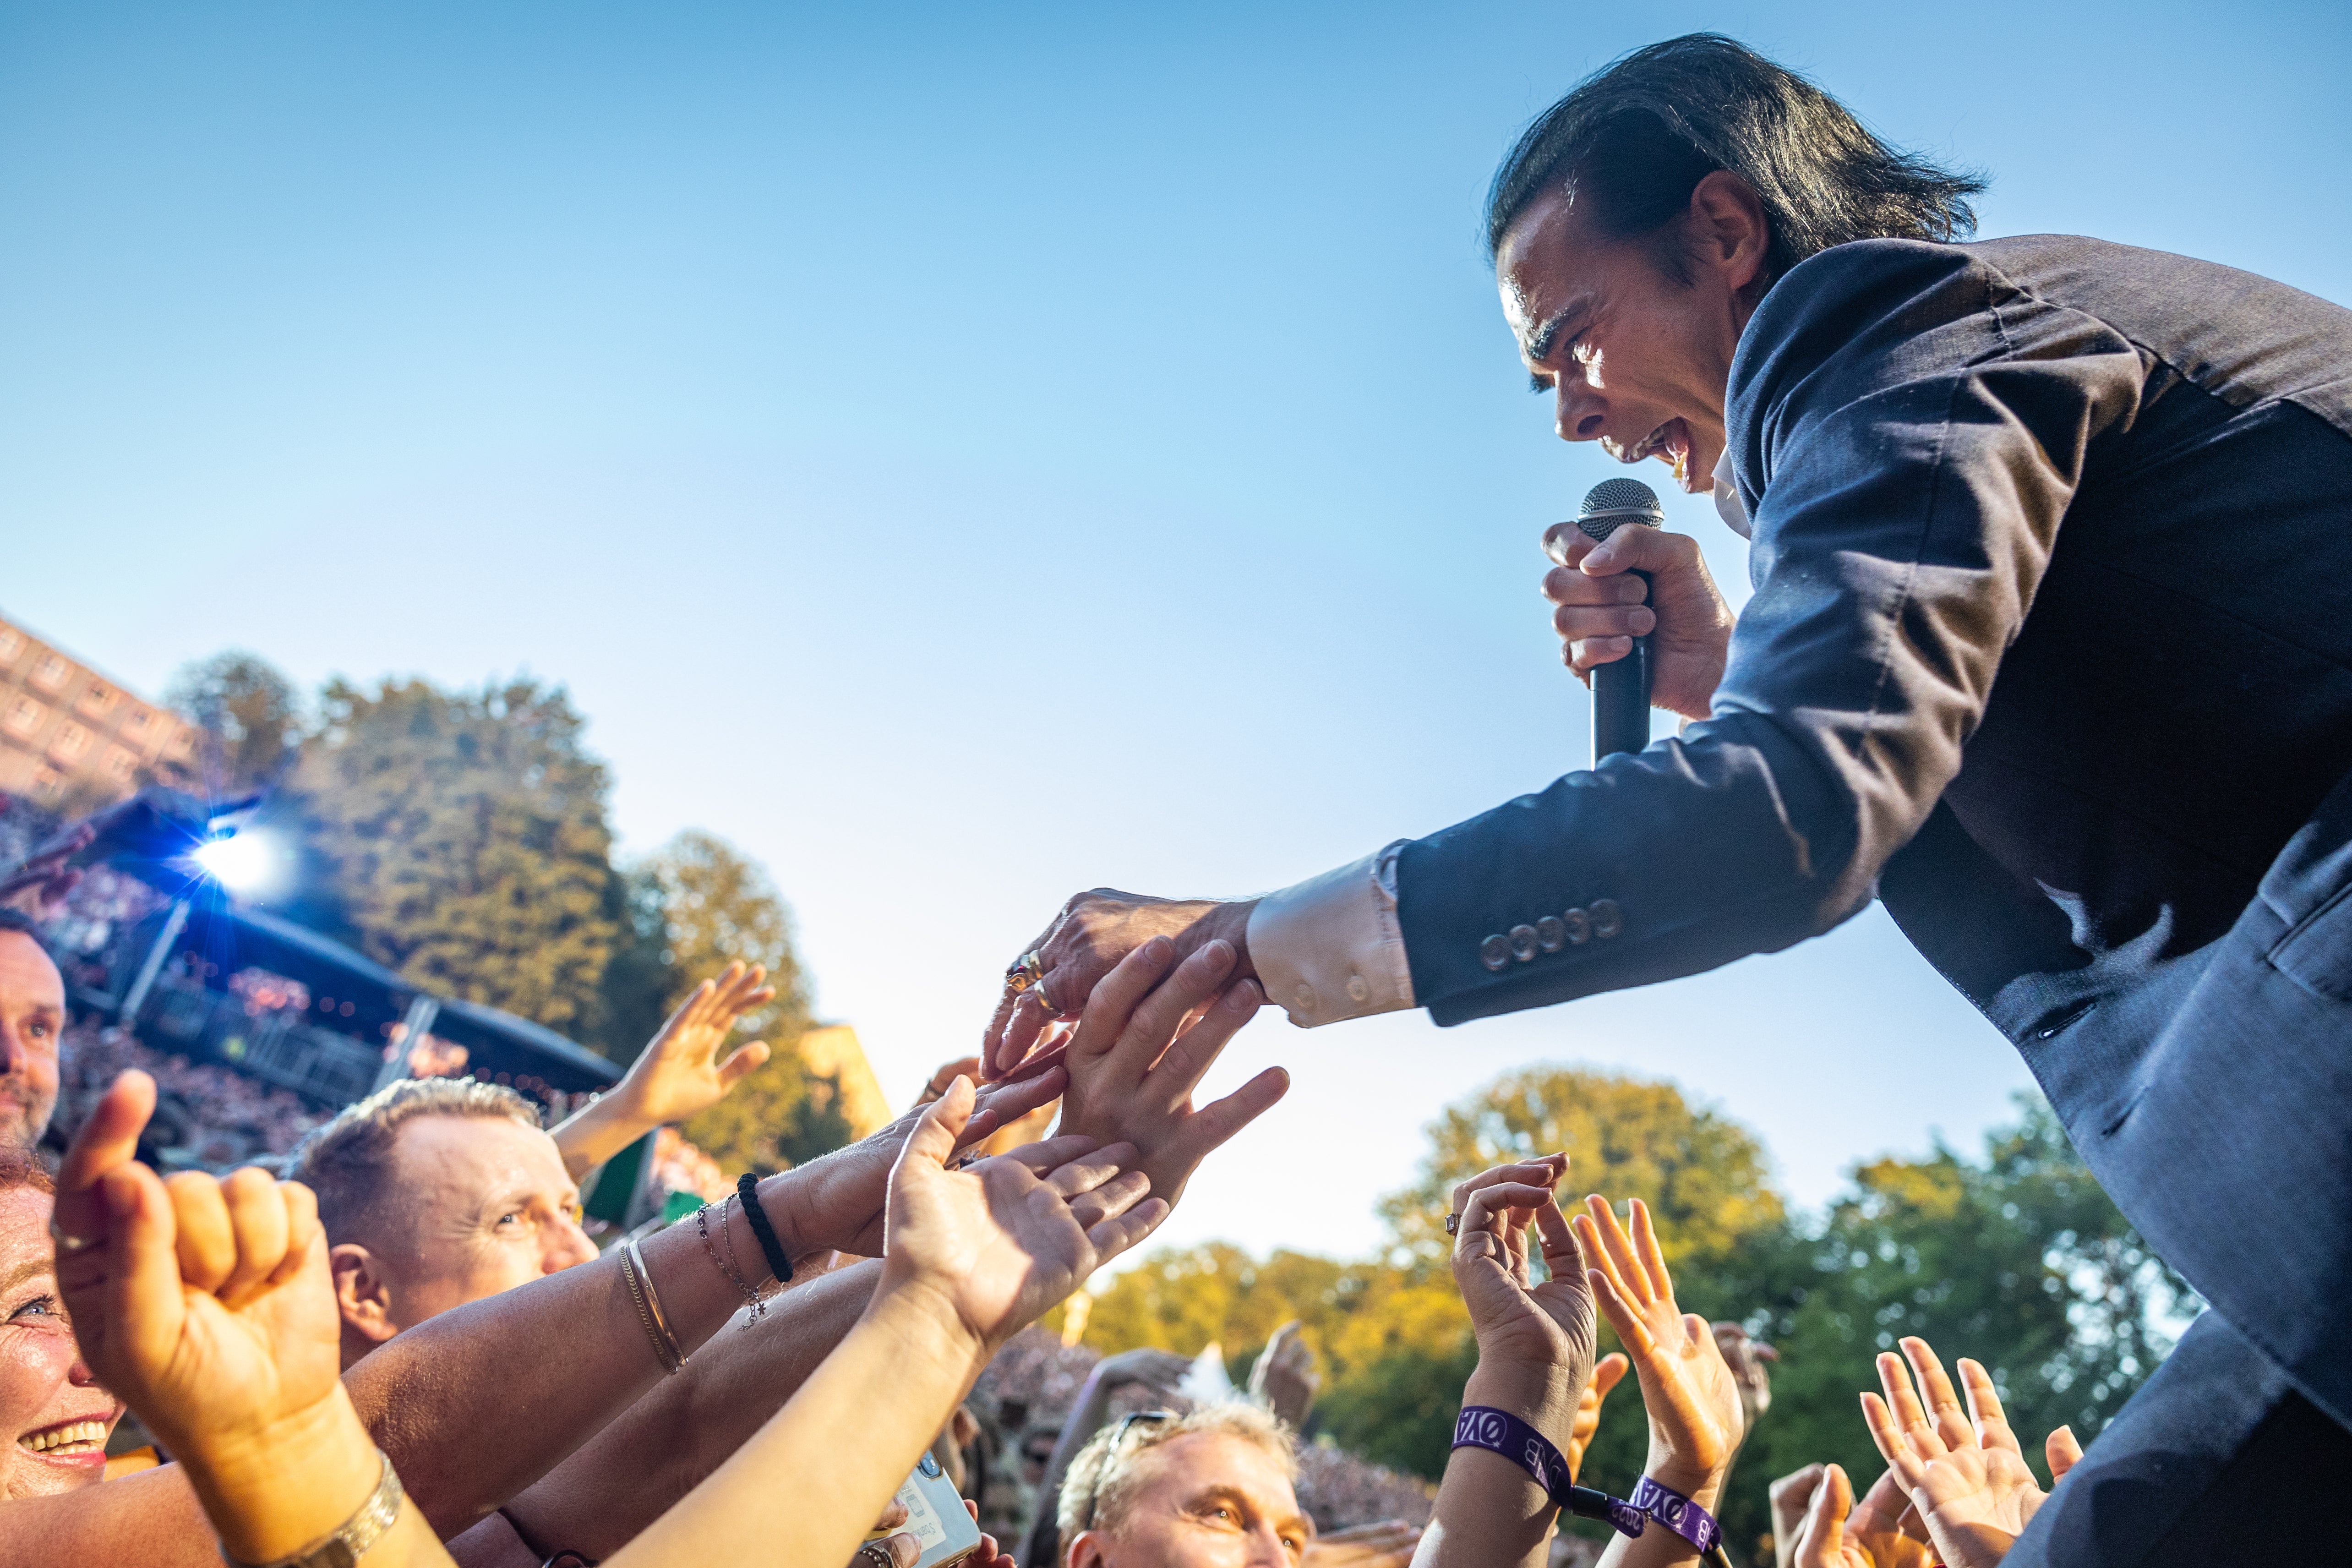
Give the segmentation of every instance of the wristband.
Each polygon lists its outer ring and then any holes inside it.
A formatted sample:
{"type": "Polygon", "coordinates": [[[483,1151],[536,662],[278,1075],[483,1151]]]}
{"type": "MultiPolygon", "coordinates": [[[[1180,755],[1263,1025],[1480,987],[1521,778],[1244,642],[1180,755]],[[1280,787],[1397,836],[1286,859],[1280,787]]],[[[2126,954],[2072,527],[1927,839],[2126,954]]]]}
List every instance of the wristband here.
{"type": "Polygon", "coordinates": [[[1526,1469],[1558,1507],[1582,1517],[1604,1519],[1621,1534],[1638,1536],[1645,1526],[1646,1517],[1630,1503],[1572,1484],[1565,1458],[1542,1434],[1509,1412],[1487,1406],[1465,1406],[1458,1416],[1453,1447],[1474,1447],[1492,1451],[1526,1469]]]}
{"type": "Polygon", "coordinates": [[[1565,1458],[1544,1436],[1512,1414],[1494,1407],[1465,1406],[1458,1416],[1453,1447],[1475,1447],[1496,1453],[1524,1468],[1559,1508],[1582,1517],[1604,1520],[1622,1535],[1639,1537],[1652,1518],[1698,1549],[1702,1555],[1718,1546],[1720,1525],[1709,1512],[1686,1497],[1645,1476],[1640,1479],[1630,1501],[1572,1484],[1565,1458]]]}
{"type": "Polygon", "coordinates": [[[747,1222],[751,1229],[775,1281],[780,1286],[789,1282],[793,1276],[790,1257],[778,1237],[757,1196],[759,1179],[755,1173],[746,1172],[739,1178],[737,1186],[747,1222]]]}
{"type": "Polygon", "coordinates": [[[1702,1555],[1717,1547],[1721,1532],[1717,1520],[1690,1499],[1645,1476],[1639,1480],[1630,1500],[1632,1506],[1696,1547],[1702,1555]]]}

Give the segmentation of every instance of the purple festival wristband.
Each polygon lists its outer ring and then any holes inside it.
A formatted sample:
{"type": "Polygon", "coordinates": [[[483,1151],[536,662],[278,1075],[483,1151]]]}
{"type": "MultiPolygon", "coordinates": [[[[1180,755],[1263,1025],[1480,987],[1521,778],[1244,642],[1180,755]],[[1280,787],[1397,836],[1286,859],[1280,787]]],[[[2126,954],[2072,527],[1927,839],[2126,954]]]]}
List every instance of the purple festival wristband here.
{"type": "Polygon", "coordinates": [[[1458,1416],[1453,1447],[1474,1447],[1492,1451],[1526,1469],[1559,1508],[1582,1517],[1604,1519],[1621,1534],[1638,1538],[1652,1518],[1706,1553],[1716,1547],[1721,1535],[1718,1523],[1707,1510],[1648,1477],[1642,1478],[1630,1501],[1572,1484],[1565,1459],[1554,1445],[1527,1423],[1508,1412],[1487,1406],[1465,1406],[1458,1416]]]}

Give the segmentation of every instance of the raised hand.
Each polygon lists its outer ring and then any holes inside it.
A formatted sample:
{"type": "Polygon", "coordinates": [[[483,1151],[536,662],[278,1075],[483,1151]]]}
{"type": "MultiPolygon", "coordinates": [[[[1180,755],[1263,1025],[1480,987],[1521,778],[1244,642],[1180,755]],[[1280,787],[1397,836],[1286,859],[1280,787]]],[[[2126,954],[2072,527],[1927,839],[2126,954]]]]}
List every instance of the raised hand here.
{"type": "MultiPolygon", "coordinates": [[[[818,1251],[829,1248],[863,1257],[880,1257],[884,1246],[886,1201],[891,1172],[932,1101],[925,1101],[859,1142],[770,1179],[760,1191],[779,1229],[797,1250],[818,1251]]],[[[969,1149],[1062,1094],[1068,1081],[1057,1050],[1023,1064],[1013,1079],[979,1090],[968,1120],[958,1124],[957,1150],[969,1149]]]]}
{"type": "Polygon", "coordinates": [[[1738,1383],[1725,1359],[1710,1324],[1702,1316],[1681,1313],[1645,1204],[1633,1199],[1630,1237],[1603,1197],[1592,1194],[1573,1225],[1594,1296],[1624,1345],[1640,1384],[1650,1426],[1649,1475],[1684,1493],[1718,1482],[1745,1435],[1745,1421],[1738,1383]]]}
{"type": "Polygon", "coordinates": [[[1105,1392],[1124,1386],[1139,1386],[1163,1399],[1175,1397],[1182,1378],[1192,1366],[1192,1360],[1176,1352],[1146,1347],[1113,1353],[1097,1363],[1087,1381],[1105,1392]]]}
{"type": "Polygon", "coordinates": [[[924,1293],[942,1306],[982,1361],[1107,1262],[1147,1237],[1170,1212],[1140,1173],[1128,1168],[1136,1152],[1129,1146],[1097,1147],[1088,1138],[1057,1138],[951,1172],[945,1165],[973,1115],[974,1089],[961,1076],[942,1099],[924,1108],[890,1176],[881,1295],[924,1293]]]}
{"type": "Polygon", "coordinates": [[[732,962],[715,981],[704,980],[680,1005],[613,1089],[551,1131],[575,1179],[657,1126],[683,1121],[719,1102],[742,1079],[768,1060],[772,1052],[766,1042],[745,1043],[721,1061],[717,1057],[739,1018],[775,999],[776,990],[765,984],[765,968],[732,962]]]}
{"type": "Polygon", "coordinates": [[[1727,1364],[1730,1367],[1739,1389],[1746,1428],[1752,1429],[1758,1418],[1769,1410],[1771,1397],[1769,1366],[1780,1359],[1775,1347],[1755,1339],[1738,1322],[1719,1321],[1713,1324],[1713,1331],[1727,1364]]]}
{"type": "MultiPolygon", "coordinates": [[[[1936,1557],[1928,1546],[1896,1528],[1904,1505],[1903,1492],[1891,1471],[1871,1489],[1860,1506],[1853,1505],[1851,1482],[1841,1466],[1811,1467],[1785,1480],[1791,1483],[1814,1471],[1787,1562],[1795,1568],[1931,1568],[1936,1557]]],[[[1774,1484],[1776,1555],[1781,1546],[1780,1483],[1774,1484]]]]}
{"type": "Polygon", "coordinates": [[[340,1321],[328,1275],[323,1235],[310,1190],[248,1166],[222,1181],[199,1172],[180,1173],[166,1183],[130,1156],[154,1104],[153,1080],[133,1070],[112,1084],[68,1152],[60,1173],[57,1222],[64,1242],[58,1276],[86,1359],[101,1382],[129,1404],[188,1473],[233,1558],[268,1562],[331,1531],[374,1489],[374,1452],[340,1382],[340,1321]]]}
{"type": "Polygon", "coordinates": [[[1062,1017],[1074,1016],[1087,1006],[1096,987],[1121,962],[1155,937],[1168,939],[1179,963],[1220,939],[1237,954],[1236,975],[1254,975],[1245,941],[1252,901],[1169,900],[1098,888],[1072,897],[1027,952],[1038,954],[1044,973],[1034,985],[1017,994],[1008,986],[992,1015],[981,1048],[984,1075],[992,1079],[1007,1075],[1036,1047],[1052,1016],[1043,1004],[1049,997],[1062,1017]]]}
{"type": "Polygon", "coordinates": [[[1223,1100],[1195,1110],[1192,1093],[1236,1030],[1252,1017],[1264,1000],[1254,980],[1234,979],[1234,955],[1229,944],[1215,941],[1179,964],[1172,942],[1156,936],[1127,956],[1095,990],[1064,1049],[1068,1079],[1057,1131],[1133,1145],[1153,1195],[1173,1205],[1202,1160],[1281,1098],[1288,1087],[1288,1075],[1280,1068],[1268,1068],[1223,1100]]]}
{"type": "Polygon", "coordinates": [[[1592,1300],[1584,1285],[1573,1238],[1553,1193],[1569,1163],[1565,1152],[1492,1168],[1458,1185],[1453,1195],[1453,1213],[1459,1216],[1451,1266],[1472,1322],[1482,1370],[1510,1367],[1538,1373],[1557,1386],[1574,1389],[1580,1402],[1596,1351],[1592,1300]],[[1529,1226],[1536,1229],[1548,1276],[1540,1284],[1532,1282],[1528,1249],[1529,1226]]]}
{"type": "Polygon", "coordinates": [[[1876,1363],[1885,1398],[1864,1392],[1860,1397],[1873,1439],[1910,1496],[1941,1559],[1952,1568],[1975,1568],[1998,1563],[2046,1497],[2026,1465],[1986,1369],[1967,1358],[1958,1363],[1967,1393],[1965,1412],[1937,1357],[1923,1339],[1905,1338],[1902,1356],[1881,1354],[1876,1363]],[[1913,1389],[1909,1372],[1915,1370],[1927,1398],[1925,1407],[1913,1389]]]}
{"type": "Polygon", "coordinates": [[[1622,1353],[1612,1352],[1595,1363],[1591,1379],[1584,1387],[1570,1430],[1569,1442],[1561,1447],[1571,1482],[1580,1474],[1581,1459],[1597,1432],[1603,1400],[1629,1371],[1630,1363],[1622,1353]]]}
{"type": "Polygon", "coordinates": [[[1303,1324],[1296,1319],[1277,1328],[1254,1364],[1248,1379],[1248,1393],[1296,1432],[1303,1428],[1321,1384],[1313,1350],[1303,1338],[1303,1324]]]}

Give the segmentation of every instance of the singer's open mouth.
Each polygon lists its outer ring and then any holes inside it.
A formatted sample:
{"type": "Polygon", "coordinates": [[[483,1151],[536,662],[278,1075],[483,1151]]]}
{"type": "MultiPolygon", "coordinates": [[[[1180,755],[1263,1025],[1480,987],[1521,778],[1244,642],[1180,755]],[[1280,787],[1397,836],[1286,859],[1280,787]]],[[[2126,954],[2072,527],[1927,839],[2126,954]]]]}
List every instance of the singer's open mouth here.
{"type": "Polygon", "coordinates": [[[1666,461],[1673,469],[1677,488],[1690,491],[1692,437],[1685,421],[1678,416],[1661,425],[1633,447],[1612,449],[1620,462],[1633,464],[1653,456],[1666,461]]]}

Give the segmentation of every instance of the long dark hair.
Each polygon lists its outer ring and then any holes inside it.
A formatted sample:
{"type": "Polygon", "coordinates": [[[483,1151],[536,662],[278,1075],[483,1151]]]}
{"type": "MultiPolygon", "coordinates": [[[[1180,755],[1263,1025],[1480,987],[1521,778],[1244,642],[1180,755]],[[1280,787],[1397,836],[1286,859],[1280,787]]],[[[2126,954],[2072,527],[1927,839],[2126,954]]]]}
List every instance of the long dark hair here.
{"type": "Polygon", "coordinates": [[[1567,188],[1612,238],[1654,235],[1686,209],[1693,186],[1716,169],[1735,173],[1758,192],[1771,225],[1767,272],[1774,279],[1821,249],[1864,237],[1897,237],[1945,241],[1973,233],[1976,215],[1966,198],[1985,189],[1985,181],[1892,147],[1864,128],[1843,105],[1807,80],[1722,35],[1698,32],[1633,50],[1577,85],[1523,132],[1494,177],[1486,206],[1485,240],[1490,261],[1512,222],[1547,186],[1567,188]]]}

